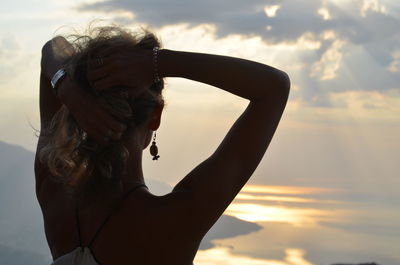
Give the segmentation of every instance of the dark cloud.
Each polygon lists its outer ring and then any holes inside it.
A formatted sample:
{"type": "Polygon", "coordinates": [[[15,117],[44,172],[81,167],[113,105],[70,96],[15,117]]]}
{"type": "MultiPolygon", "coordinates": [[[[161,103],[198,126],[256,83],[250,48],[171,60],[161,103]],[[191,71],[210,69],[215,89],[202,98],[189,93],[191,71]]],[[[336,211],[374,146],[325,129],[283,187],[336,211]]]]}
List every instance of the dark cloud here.
{"type": "Polygon", "coordinates": [[[166,2],[161,0],[143,1],[112,0],[104,2],[83,5],[78,8],[83,11],[88,10],[108,11],[123,10],[131,11],[135,14],[138,21],[150,24],[157,27],[165,25],[181,23],[190,23],[194,25],[204,23],[212,23],[229,33],[228,30],[235,32],[253,28],[253,32],[259,32],[258,26],[263,27],[268,19],[265,15],[263,9],[265,5],[279,2],[275,0],[258,0],[242,1],[238,0],[228,1],[215,1],[211,0],[199,1],[187,1],[175,0],[166,2]]]}
{"type": "Polygon", "coordinates": [[[367,12],[365,17],[361,16],[362,3],[356,0],[351,7],[355,10],[351,13],[339,7],[330,1],[323,6],[328,9],[333,19],[325,20],[317,12],[323,5],[321,0],[304,0],[284,1],[280,0],[222,1],[187,1],[175,0],[166,2],[161,0],[144,1],[132,0],[111,0],[109,1],[82,5],[77,8],[82,11],[94,10],[106,12],[119,10],[132,11],[136,16],[137,21],[149,24],[157,27],[180,23],[188,23],[194,25],[205,23],[215,24],[218,29],[218,35],[223,36],[234,33],[245,34],[258,34],[268,41],[286,41],[295,40],[305,32],[321,33],[326,30],[337,30],[341,36],[350,40],[355,43],[363,43],[373,40],[378,40],[383,37],[398,34],[399,18],[375,12],[367,12]],[[268,17],[264,11],[264,7],[277,4],[281,6],[275,17],[268,17]],[[271,31],[266,30],[266,26],[273,26],[271,31]]]}
{"type": "Polygon", "coordinates": [[[333,1],[311,0],[301,0],[285,1],[281,0],[221,1],[210,0],[200,1],[185,1],[175,0],[166,2],[162,0],[141,1],[135,0],[108,0],[110,1],[82,5],[77,8],[81,11],[97,11],[108,12],[120,10],[129,11],[135,13],[135,22],[144,23],[157,27],[182,23],[187,23],[191,26],[207,23],[215,25],[217,37],[223,37],[230,34],[257,35],[268,43],[294,42],[305,33],[311,33],[321,43],[321,47],[302,59],[306,66],[296,74],[301,78],[292,80],[302,88],[300,92],[294,93],[293,98],[299,97],[310,105],[332,107],[329,97],[329,93],[353,90],[383,91],[399,87],[400,77],[399,73],[390,73],[387,69],[392,61],[392,55],[400,46],[400,20],[398,15],[400,9],[387,1],[381,1],[386,7],[387,13],[378,12],[372,9],[362,11],[364,1],[349,1],[340,6],[333,1]],[[320,60],[325,52],[332,48],[335,39],[322,39],[320,34],[329,30],[334,31],[337,39],[345,41],[345,46],[341,51],[343,55],[336,78],[325,81],[320,80],[320,75],[309,77],[313,65],[320,60]],[[277,4],[281,6],[274,17],[269,17],[265,14],[264,7],[277,4]],[[325,21],[318,11],[322,7],[327,8],[332,19],[325,21]],[[363,56],[373,57],[373,65],[367,64],[363,56]],[[351,54],[361,46],[362,53],[351,54]],[[354,71],[353,76],[348,77],[348,70],[354,71]],[[355,84],[349,80],[356,80],[355,84]],[[265,29],[270,25],[270,30],[265,29]]]}

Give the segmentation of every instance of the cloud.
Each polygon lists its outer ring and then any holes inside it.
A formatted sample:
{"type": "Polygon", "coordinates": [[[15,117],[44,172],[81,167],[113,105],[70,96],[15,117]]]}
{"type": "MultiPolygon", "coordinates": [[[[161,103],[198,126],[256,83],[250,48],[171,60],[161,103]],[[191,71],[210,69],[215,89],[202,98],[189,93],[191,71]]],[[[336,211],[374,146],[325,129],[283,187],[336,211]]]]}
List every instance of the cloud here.
{"type": "Polygon", "coordinates": [[[9,33],[2,36],[0,36],[0,82],[3,84],[11,78],[8,78],[17,72],[15,68],[16,68],[20,58],[21,58],[21,46],[14,35],[9,33]]]}
{"type": "Polygon", "coordinates": [[[269,5],[271,6],[266,6],[264,9],[265,12],[268,17],[275,17],[276,15],[276,13],[280,8],[282,6],[278,5],[269,5]]]}
{"type": "Polygon", "coordinates": [[[307,0],[284,1],[280,0],[260,0],[244,1],[236,0],[227,2],[221,1],[183,1],[177,0],[165,2],[161,0],[143,1],[135,0],[131,1],[123,0],[110,0],[106,1],[80,5],[77,10],[84,11],[99,11],[108,12],[118,10],[130,11],[134,14],[137,21],[157,27],[182,23],[188,23],[192,25],[207,24],[215,24],[218,28],[218,33],[220,37],[230,34],[254,34],[262,36],[266,41],[293,41],[300,37],[304,32],[311,32],[319,34],[327,30],[337,30],[341,37],[357,42],[373,39],[383,35],[398,34],[397,27],[400,20],[387,14],[385,5],[378,0],[350,1],[344,4],[333,1],[307,0]],[[264,28],[269,25],[273,27],[269,32],[264,28]],[[383,29],[381,25],[386,25],[383,29]]]}
{"type": "Polygon", "coordinates": [[[136,1],[115,0],[113,1],[100,2],[91,4],[81,5],[78,9],[83,11],[90,10],[106,11],[121,10],[128,10],[135,14],[136,19],[141,22],[150,24],[154,26],[159,27],[166,25],[184,23],[188,22],[194,25],[198,24],[211,23],[217,25],[221,34],[236,32],[241,32],[249,30],[256,32],[257,27],[261,27],[257,30],[262,30],[264,23],[267,18],[264,12],[264,6],[267,4],[274,4],[278,1],[265,1],[257,0],[245,1],[235,0],[228,2],[207,0],[203,1],[183,1],[175,0],[166,2],[159,0],[145,2],[136,0],[136,1]]]}
{"type": "Polygon", "coordinates": [[[381,4],[379,0],[363,0],[363,2],[361,10],[361,16],[366,17],[368,12],[374,12],[378,13],[387,14],[387,10],[385,6],[382,4],[381,4]]]}
{"type": "Polygon", "coordinates": [[[284,1],[280,0],[225,1],[182,1],[176,0],[167,2],[160,0],[145,1],[111,0],[99,2],[83,4],[76,8],[80,11],[112,12],[117,11],[131,12],[134,18],[130,22],[147,24],[158,28],[186,23],[189,29],[206,24],[214,26],[216,39],[223,39],[235,34],[250,38],[258,36],[266,46],[279,48],[287,44],[295,47],[297,58],[292,56],[292,60],[284,69],[297,65],[299,69],[295,73],[291,73],[293,83],[300,89],[291,95],[292,98],[300,98],[307,104],[320,107],[336,107],[329,99],[332,92],[355,90],[384,91],[399,87],[398,62],[397,52],[400,41],[400,28],[399,9],[388,0],[339,1],[307,0],[284,1]]]}
{"type": "Polygon", "coordinates": [[[400,72],[400,50],[396,50],[393,54],[393,60],[390,65],[387,69],[391,72],[393,73],[397,73],[400,72]]]}
{"type": "Polygon", "coordinates": [[[6,89],[5,85],[16,86],[27,86],[30,84],[28,79],[29,79],[35,74],[32,69],[37,69],[37,65],[33,65],[37,62],[38,56],[28,52],[26,52],[26,48],[17,37],[14,33],[7,33],[0,36],[0,82],[2,85],[0,88],[0,95],[4,96],[7,95],[15,94],[19,95],[24,94],[14,89],[6,89]]]}
{"type": "Polygon", "coordinates": [[[343,56],[341,50],[345,42],[338,40],[333,42],[332,46],[327,50],[324,53],[321,57],[320,61],[317,62],[312,65],[312,69],[311,76],[318,76],[322,80],[329,80],[333,79],[337,76],[337,72],[339,68],[342,57],[343,56]]]}

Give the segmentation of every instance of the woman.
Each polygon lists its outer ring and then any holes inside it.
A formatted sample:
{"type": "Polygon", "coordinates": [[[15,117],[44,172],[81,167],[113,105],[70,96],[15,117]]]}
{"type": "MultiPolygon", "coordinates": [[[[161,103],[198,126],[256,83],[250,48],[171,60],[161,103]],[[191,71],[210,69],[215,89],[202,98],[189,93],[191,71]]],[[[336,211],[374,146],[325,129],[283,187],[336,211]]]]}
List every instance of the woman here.
{"type": "Polygon", "coordinates": [[[287,101],[290,84],[288,76],[283,72],[267,65],[232,57],[159,49],[160,44],[152,33],[134,34],[117,27],[96,28],[90,36],[78,36],[72,43],[61,37],[57,37],[45,44],[42,51],[40,98],[41,130],[35,160],[36,187],[37,197],[43,212],[46,236],[55,264],[127,264],[154,265],[158,264],[187,265],[192,263],[202,238],[222,214],[251,176],[262,158],[276,130],[287,101]],[[170,193],[163,196],[155,196],[147,189],[142,170],[142,152],[152,141],[151,154],[157,159],[155,132],[159,126],[163,107],[162,90],[164,77],[181,77],[208,84],[249,100],[248,106],[229,131],[216,151],[181,180],[170,193]]]}

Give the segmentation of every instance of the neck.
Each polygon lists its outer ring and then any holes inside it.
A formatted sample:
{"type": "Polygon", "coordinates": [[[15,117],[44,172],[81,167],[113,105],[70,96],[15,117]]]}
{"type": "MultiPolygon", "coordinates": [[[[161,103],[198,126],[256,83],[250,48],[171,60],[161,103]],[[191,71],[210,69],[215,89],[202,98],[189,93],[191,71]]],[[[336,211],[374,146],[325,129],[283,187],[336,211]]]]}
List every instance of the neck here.
{"type": "Polygon", "coordinates": [[[136,141],[126,141],[126,147],[127,147],[129,151],[129,155],[127,161],[127,166],[126,171],[122,179],[122,182],[127,184],[132,183],[141,183],[145,184],[142,167],[142,161],[143,147],[136,141]]]}
{"type": "Polygon", "coordinates": [[[144,180],[142,166],[142,152],[131,152],[130,150],[130,154],[127,161],[127,166],[126,171],[122,179],[123,184],[124,183],[133,183],[131,182],[140,183],[145,183],[144,180]]]}
{"type": "MultiPolygon", "coordinates": [[[[129,151],[129,155],[126,162],[126,170],[122,177],[123,191],[123,195],[131,188],[140,184],[145,184],[142,168],[142,161],[143,145],[133,140],[129,140],[125,139],[124,144],[129,151]]],[[[108,199],[110,198],[97,197],[91,201],[85,200],[79,202],[79,208],[86,212],[90,212],[95,211],[100,208],[103,209],[107,209],[107,211],[114,209],[119,202],[120,199],[117,195],[118,199],[116,201],[114,198],[108,199]]]]}

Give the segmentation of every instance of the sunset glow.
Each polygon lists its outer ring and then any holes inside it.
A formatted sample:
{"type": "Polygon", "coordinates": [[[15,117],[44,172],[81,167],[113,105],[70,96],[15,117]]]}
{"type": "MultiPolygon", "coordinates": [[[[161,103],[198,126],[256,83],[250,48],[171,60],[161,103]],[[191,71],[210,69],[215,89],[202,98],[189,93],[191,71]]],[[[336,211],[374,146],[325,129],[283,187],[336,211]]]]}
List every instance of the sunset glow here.
{"type": "Polygon", "coordinates": [[[331,211],[312,208],[306,204],[313,203],[325,203],[341,204],[337,201],[320,200],[312,198],[304,198],[300,196],[327,193],[331,193],[335,190],[322,188],[308,187],[272,186],[254,185],[246,185],[237,196],[232,204],[226,209],[225,214],[230,215],[249,222],[280,222],[295,225],[314,225],[321,221],[331,220],[335,218],[339,218],[337,213],[331,211]],[[302,207],[291,205],[294,203],[301,203],[306,205],[302,207]],[[279,205],[271,204],[272,203],[280,203],[279,205]],[[293,195],[291,196],[284,196],[286,195],[293,195]],[[254,201],[258,201],[256,204],[254,201]],[[268,194],[273,194],[272,196],[268,194]]]}
{"type": "Polygon", "coordinates": [[[196,265],[224,265],[231,264],[254,265],[313,265],[313,264],[304,259],[305,252],[300,249],[286,249],[285,251],[286,257],[285,255],[284,261],[272,260],[259,259],[255,258],[251,258],[247,256],[242,256],[233,254],[229,248],[224,247],[220,247],[207,250],[201,250],[197,252],[196,259],[196,265]]]}
{"type": "Polygon", "coordinates": [[[329,220],[334,214],[333,212],[314,209],[298,208],[264,206],[266,205],[256,204],[234,203],[227,208],[226,213],[227,215],[231,215],[243,220],[251,222],[281,222],[296,225],[313,225],[318,223],[318,221],[329,220]]]}
{"type": "Polygon", "coordinates": [[[260,195],[240,194],[238,194],[235,198],[235,199],[239,200],[260,200],[265,201],[284,202],[294,202],[305,203],[318,202],[318,200],[312,199],[303,198],[293,197],[276,196],[260,195]]]}
{"type": "Polygon", "coordinates": [[[280,186],[276,186],[254,185],[249,185],[251,184],[244,186],[241,192],[262,193],[274,194],[278,194],[285,195],[283,194],[292,195],[298,195],[302,194],[304,195],[311,194],[315,194],[329,192],[333,192],[336,190],[332,189],[313,187],[300,187],[280,186]]]}

